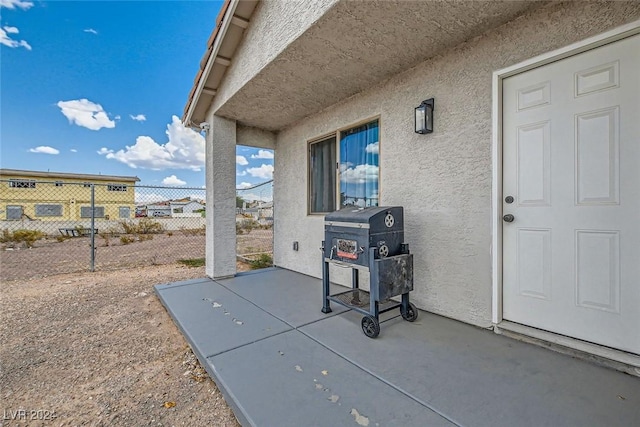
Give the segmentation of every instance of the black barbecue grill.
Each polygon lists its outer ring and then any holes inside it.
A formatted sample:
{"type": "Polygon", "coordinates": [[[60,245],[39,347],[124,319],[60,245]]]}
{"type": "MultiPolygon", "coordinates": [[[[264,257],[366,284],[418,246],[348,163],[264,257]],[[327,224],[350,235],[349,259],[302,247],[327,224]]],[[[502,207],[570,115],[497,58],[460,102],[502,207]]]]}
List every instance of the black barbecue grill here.
{"type": "Polygon", "coordinates": [[[323,313],[331,313],[330,302],[332,301],[364,314],[361,324],[364,334],[372,338],[377,337],[380,331],[379,314],[399,307],[402,318],[413,323],[417,318],[418,312],[414,305],[409,302],[409,293],[413,288],[413,255],[409,253],[408,245],[404,243],[403,207],[371,207],[363,208],[348,207],[325,216],[325,239],[322,243],[323,261],[323,313]],[[331,295],[330,291],[329,264],[352,268],[352,289],[331,295]],[[359,289],[359,270],[369,271],[370,282],[369,292],[359,289]],[[401,295],[401,301],[397,302],[390,299],[401,295]]]}

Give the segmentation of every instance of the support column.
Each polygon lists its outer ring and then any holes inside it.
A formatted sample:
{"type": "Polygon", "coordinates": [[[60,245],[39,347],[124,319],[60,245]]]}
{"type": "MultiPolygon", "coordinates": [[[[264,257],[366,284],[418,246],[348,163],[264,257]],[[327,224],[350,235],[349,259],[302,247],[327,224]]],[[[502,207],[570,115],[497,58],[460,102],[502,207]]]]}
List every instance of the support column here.
{"type": "Polygon", "coordinates": [[[214,279],[234,276],[236,272],[236,267],[235,190],[236,174],[235,170],[236,136],[236,122],[213,115],[209,121],[210,129],[207,133],[206,140],[206,270],[206,275],[214,279]]]}

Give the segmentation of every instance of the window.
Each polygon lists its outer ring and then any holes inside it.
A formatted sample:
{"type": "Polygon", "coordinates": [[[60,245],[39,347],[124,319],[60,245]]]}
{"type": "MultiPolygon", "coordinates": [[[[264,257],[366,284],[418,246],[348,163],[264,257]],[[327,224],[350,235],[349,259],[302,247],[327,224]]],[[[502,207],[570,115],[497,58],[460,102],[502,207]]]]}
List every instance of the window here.
{"type": "Polygon", "coordinates": [[[338,132],[337,135],[309,144],[309,178],[310,184],[309,213],[323,213],[335,211],[338,203],[338,209],[347,206],[365,207],[378,205],[379,197],[378,193],[379,175],[379,129],[378,120],[359,126],[338,132]],[[339,165],[336,159],[336,152],[339,152],[339,165]],[[339,188],[339,201],[336,195],[336,188],[339,188]]]}
{"type": "Polygon", "coordinates": [[[179,207],[181,208],[173,208],[173,213],[183,213],[183,207],[179,207]]]}
{"type": "MultiPolygon", "coordinates": [[[[84,206],[86,207],[81,207],[81,218],[91,218],[92,216],[92,208],[89,206],[84,206]]],[[[100,207],[96,206],[94,211],[95,213],[94,217],[97,218],[103,218],[104,216],[104,207],[100,207]]]]}
{"type": "Polygon", "coordinates": [[[340,208],[347,206],[365,207],[378,205],[379,157],[379,141],[378,122],[374,121],[358,127],[341,132],[340,139],[340,208]]]}
{"type": "Polygon", "coordinates": [[[62,205],[58,204],[35,204],[35,215],[41,217],[58,217],[62,216],[62,205]]]}
{"type": "Polygon", "coordinates": [[[23,207],[21,206],[14,206],[8,205],[6,208],[6,219],[9,220],[19,220],[22,218],[23,212],[23,207]]]}
{"type": "Polygon", "coordinates": [[[55,187],[61,187],[63,186],[63,182],[61,181],[56,181],[55,183],[55,187]]]}
{"type": "Polygon", "coordinates": [[[317,142],[311,143],[309,147],[309,158],[310,204],[309,209],[310,213],[323,213],[335,211],[336,199],[336,140],[335,136],[317,142]]]}
{"type": "Polygon", "coordinates": [[[119,207],[119,218],[130,218],[130,208],[128,207],[119,207]]]}
{"type": "Polygon", "coordinates": [[[107,191],[113,191],[126,192],[127,190],[127,186],[122,184],[108,184],[107,187],[107,191]]]}
{"type": "Polygon", "coordinates": [[[34,189],[36,188],[36,184],[35,180],[17,179],[10,179],[9,182],[9,187],[14,188],[27,188],[34,189]]]}

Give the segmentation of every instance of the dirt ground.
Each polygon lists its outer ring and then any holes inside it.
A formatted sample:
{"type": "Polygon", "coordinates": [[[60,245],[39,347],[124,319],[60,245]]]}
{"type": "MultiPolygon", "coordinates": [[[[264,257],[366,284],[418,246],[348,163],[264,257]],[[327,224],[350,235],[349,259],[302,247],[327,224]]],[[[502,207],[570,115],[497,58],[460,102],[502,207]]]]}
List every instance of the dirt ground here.
{"type": "MultiPolygon", "coordinates": [[[[204,268],[190,268],[177,264],[153,265],[123,270],[62,274],[44,277],[40,274],[31,274],[32,279],[9,280],[6,253],[2,255],[0,293],[0,426],[26,425],[67,426],[85,425],[98,426],[238,426],[237,421],[214,383],[199,364],[180,333],[153,292],[152,285],[205,276],[204,268]]],[[[15,260],[12,268],[20,264],[22,270],[39,269],[33,262],[15,260]]]]}
{"type": "MultiPolygon", "coordinates": [[[[122,244],[119,237],[111,237],[95,236],[95,270],[100,271],[151,265],[160,265],[174,263],[179,259],[203,258],[205,254],[205,234],[190,235],[177,231],[171,234],[154,234],[142,236],[150,240],[139,241],[139,237],[128,236],[135,240],[128,244],[122,244]]],[[[71,238],[61,242],[52,236],[36,241],[33,248],[25,248],[24,243],[16,244],[1,244],[0,249],[0,261],[2,268],[0,276],[3,280],[27,279],[50,276],[56,274],[86,271],[90,271],[91,252],[90,237],[71,238]]],[[[237,236],[237,254],[245,255],[272,251],[273,231],[257,229],[237,236]]]]}

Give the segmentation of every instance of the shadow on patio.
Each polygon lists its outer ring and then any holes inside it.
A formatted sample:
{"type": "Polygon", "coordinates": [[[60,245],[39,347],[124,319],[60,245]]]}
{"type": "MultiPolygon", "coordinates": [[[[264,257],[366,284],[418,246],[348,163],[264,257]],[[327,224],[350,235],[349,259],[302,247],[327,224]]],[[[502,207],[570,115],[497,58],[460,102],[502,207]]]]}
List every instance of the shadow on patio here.
{"type": "Polygon", "coordinates": [[[623,426],[640,425],[640,379],[423,311],[415,323],[403,322],[396,310],[381,316],[381,333],[377,339],[367,338],[360,329],[361,315],[334,304],[332,314],[322,314],[322,280],[279,268],[270,268],[215,281],[206,278],[155,286],[156,293],[188,341],[201,363],[215,380],[241,424],[261,426],[387,426],[391,425],[534,426],[623,426]]]}

